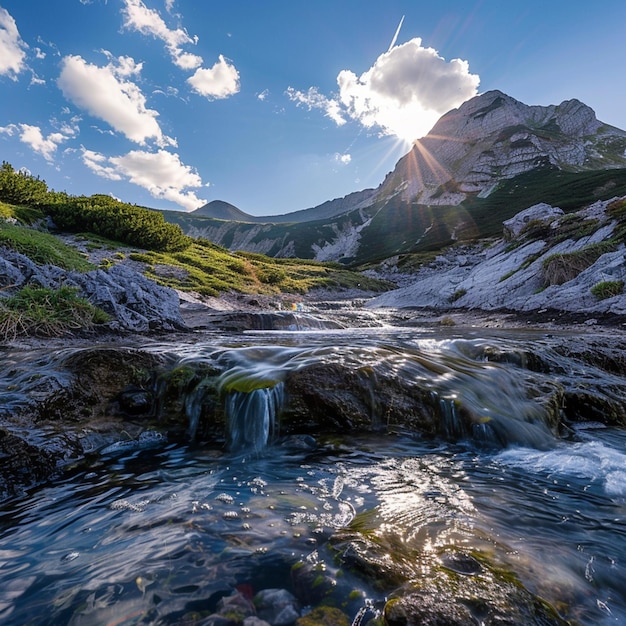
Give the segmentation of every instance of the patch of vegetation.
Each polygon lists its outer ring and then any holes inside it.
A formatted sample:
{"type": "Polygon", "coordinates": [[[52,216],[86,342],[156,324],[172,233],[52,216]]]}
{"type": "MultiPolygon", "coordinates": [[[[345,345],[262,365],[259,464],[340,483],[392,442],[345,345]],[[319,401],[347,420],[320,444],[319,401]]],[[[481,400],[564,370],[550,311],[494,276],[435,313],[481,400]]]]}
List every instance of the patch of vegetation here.
{"type": "MultiPolygon", "coordinates": [[[[607,200],[617,195],[626,195],[626,169],[606,169],[583,172],[571,172],[561,171],[549,166],[521,174],[514,178],[505,180],[486,198],[469,198],[457,208],[464,209],[472,218],[474,227],[479,231],[481,237],[501,234],[502,222],[536,203],[543,202],[559,207],[568,214],[589,205],[597,200],[607,200]]],[[[461,238],[467,238],[472,234],[459,230],[457,234],[461,238]]]]}
{"type": "Polygon", "coordinates": [[[506,280],[512,276],[519,271],[519,268],[517,269],[512,270],[501,276],[498,282],[502,282],[506,280]]]}
{"type": "Polygon", "coordinates": [[[104,311],[92,305],[85,299],[78,296],[75,289],[66,286],[56,290],[44,288],[25,287],[13,296],[0,300],[0,341],[6,342],[22,335],[43,337],[60,336],[72,331],[91,328],[95,325],[106,323],[110,318],[104,311]]]}
{"type": "Polygon", "coordinates": [[[192,291],[205,295],[215,296],[231,290],[249,294],[305,293],[311,289],[320,287],[335,288],[360,288],[365,290],[382,291],[388,288],[390,284],[347,270],[339,265],[298,259],[275,259],[259,254],[241,252],[233,253],[205,240],[195,240],[184,252],[168,253],[151,252],[130,254],[129,259],[147,264],[146,274],[159,283],[184,291],[192,291]],[[160,266],[169,266],[173,270],[167,272],[159,271],[160,266]]]}
{"type": "Polygon", "coordinates": [[[14,221],[21,224],[30,225],[39,220],[42,220],[45,216],[41,210],[35,207],[13,205],[5,202],[0,201],[0,221],[14,221]]]}
{"type": "Polygon", "coordinates": [[[52,218],[58,228],[71,232],[79,232],[86,231],[114,241],[118,241],[131,246],[138,246],[152,250],[169,252],[183,250],[190,245],[191,239],[183,234],[179,226],[165,222],[163,215],[159,212],[121,202],[109,196],[99,194],[88,197],[83,196],[75,197],[58,193],[52,200],[44,204],[43,208],[52,218]]]}
{"type": "Polygon", "coordinates": [[[591,288],[591,293],[597,298],[601,300],[613,297],[623,293],[625,284],[623,280],[618,280],[616,281],[605,281],[598,283],[591,288]]]}
{"type": "Polygon", "coordinates": [[[65,244],[52,235],[21,226],[0,222],[0,245],[12,249],[25,255],[38,264],[50,264],[69,270],[88,271],[95,268],[77,250],[65,244]]]}
{"type": "Polygon", "coordinates": [[[536,239],[540,239],[544,240],[549,238],[552,228],[551,224],[553,220],[534,219],[529,221],[521,230],[518,236],[521,238],[536,239]]]}
{"type": "Polygon", "coordinates": [[[543,261],[543,280],[544,286],[556,285],[560,285],[573,279],[586,269],[592,265],[604,254],[614,251],[617,247],[615,243],[610,241],[590,245],[577,251],[569,253],[551,255],[543,261]]]}
{"type": "Polygon", "coordinates": [[[617,200],[608,205],[607,210],[607,215],[618,222],[614,235],[617,240],[625,244],[626,244],[626,202],[625,198],[620,200],[617,200]]]}
{"type": "Polygon", "coordinates": [[[462,297],[467,293],[467,289],[460,289],[456,291],[449,297],[449,302],[452,303],[456,301],[462,297]]]}
{"type": "Polygon", "coordinates": [[[620,199],[614,201],[607,206],[607,215],[616,220],[620,222],[626,221],[626,199],[620,199]]]}

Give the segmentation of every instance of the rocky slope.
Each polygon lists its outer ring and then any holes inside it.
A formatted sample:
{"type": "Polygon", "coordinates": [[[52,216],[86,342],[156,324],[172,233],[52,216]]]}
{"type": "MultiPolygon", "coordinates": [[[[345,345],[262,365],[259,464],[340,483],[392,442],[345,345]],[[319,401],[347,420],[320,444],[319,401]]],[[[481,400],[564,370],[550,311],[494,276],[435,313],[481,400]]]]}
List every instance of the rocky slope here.
{"type": "Polygon", "coordinates": [[[398,164],[379,189],[377,197],[400,194],[404,199],[432,205],[457,205],[471,194],[488,195],[500,181],[542,166],[550,165],[560,169],[579,171],[626,166],[626,132],[599,122],[592,109],[576,99],[549,106],[528,106],[499,91],[490,91],[466,102],[460,107],[444,115],[424,138],[417,141],[412,149],[398,164]]]}
{"type": "Polygon", "coordinates": [[[623,209],[626,205],[626,197],[609,201],[599,201],[579,212],[566,215],[558,208],[542,204],[530,208],[504,223],[505,236],[498,240],[451,248],[408,279],[408,285],[375,298],[368,303],[368,307],[426,307],[446,310],[450,309],[511,310],[520,312],[554,310],[574,313],[626,315],[626,297],[623,292],[626,281],[625,249],[623,239],[623,209]]]}

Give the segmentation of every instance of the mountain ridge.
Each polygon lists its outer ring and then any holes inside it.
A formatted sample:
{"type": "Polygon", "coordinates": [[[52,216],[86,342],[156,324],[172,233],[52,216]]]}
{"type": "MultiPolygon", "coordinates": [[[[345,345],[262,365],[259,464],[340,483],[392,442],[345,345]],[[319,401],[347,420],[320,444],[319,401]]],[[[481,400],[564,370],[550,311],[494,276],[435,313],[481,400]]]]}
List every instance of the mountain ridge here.
{"type": "Polygon", "coordinates": [[[312,208],[269,218],[255,218],[253,224],[163,213],[167,219],[179,224],[187,234],[208,239],[229,249],[257,252],[279,257],[298,257],[351,264],[379,260],[384,256],[438,248],[459,239],[493,235],[496,228],[515,212],[543,200],[541,193],[549,192],[550,202],[567,210],[581,209],[583,204],[626,192],[626,132],[599,121],[591,108],[575,99],[549,106],[527,105],[495,89],[475,97],[441,117],[428,135],[417,141],[376,189],[357,192],[312,208]]]}

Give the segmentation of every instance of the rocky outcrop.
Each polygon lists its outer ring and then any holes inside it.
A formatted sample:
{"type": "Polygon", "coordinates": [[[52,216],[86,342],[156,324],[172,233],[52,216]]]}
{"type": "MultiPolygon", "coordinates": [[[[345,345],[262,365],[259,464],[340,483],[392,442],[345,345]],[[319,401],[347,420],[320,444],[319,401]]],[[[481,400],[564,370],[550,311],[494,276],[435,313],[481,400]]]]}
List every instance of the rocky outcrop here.
{"type": "Polygon", "coordinates": [[[504,233],[504,237],[507,241],[517,237],[526,229],[531,225],[539,223],[544,224],[548,224],[557,218],[562,216],[564,213],[560,208],[551,206],[545,203],[540,203],[529,208],[517,214],[510,219],[503,222],[504,233]]]}
{"type": "Polygon", "coordinates": [[[139,273],[123,265],[115,265],[108,269],[99,269],[84,273],[73,271],[67,271],[53,265],[39,265],[23,254],[3,248],[0,252],[0,287],[4,288],[3,295],[10,295],[11,290],[21,288],[27,285],[55,289],[64,286],[73,287],[92,304],[102,309],[113,318],[109,325],[110,329],[137,332],[183,329],[185,325],[181,316],[178,295],[173,289],[161,286],[139,273]]]}
{"type": "MultiPolygon", "coordinates": [[[[445,310],[453,309],[508,310],[528,312],[550,309],[585,314],[589,316],[604,314],[626,315],[626,296],[622,288],[626,280],[625,246],[616,235],[616,230],[623,227],[607,213],[607,208],[625,200],[599,202],[576,214],[558,217],[559,212],[542,207],[542,213],[550,216],[549,221],[537,220],[529,231],[507,227],[508,237],[514,232],[524,235],[513,242],[500,241],[453,248],[417,272],[408,286],[384,294],[369,301],[367,307],[428,307],[445,310]],[[549,270],[552,263],[559,263],[563,273],[559,279],[551,277],[549,270]],[[616,294],[598,292],[598,285],[613,284],[617,289],[616,294]]],[[[533,225],[523,220],[528,213],[524,212],[510,223],[533,225]]]]}
{"type": "Polygon", "coordinates": [[[404,200],[434,205],[456,205],[466,199],[469,194],[488,195],[498,182],[539,167],[551,166],[567,170],[602,169],[613,167],[626,167],[626,132],[599,122],[592,109],[577,100],[565,101],[559,105],[529,106],[495,89],[477,96],[442,117],[427,136],[417,141],[412,149],[397,165],[378,190],[377,199],[400,194],[404,200]]]}

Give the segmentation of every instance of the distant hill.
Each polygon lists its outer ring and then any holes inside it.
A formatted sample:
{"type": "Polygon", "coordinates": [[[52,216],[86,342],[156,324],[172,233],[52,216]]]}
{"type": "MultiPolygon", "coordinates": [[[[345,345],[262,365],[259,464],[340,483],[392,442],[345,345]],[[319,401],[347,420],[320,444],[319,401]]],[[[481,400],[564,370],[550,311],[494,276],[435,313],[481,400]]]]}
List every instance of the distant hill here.
{"type": "Polygon", "coordinates": [[[226,220],[240,222],[255,222],[256,218],[242,211],[235,206],[227,202],[220,200],[214,200],[193,211],[189,214],[198,217],[207,217],[222,220],[226,220]]]}
{"type": "Polygon", "coordinates": [[[474,98],[442,117],[427,136],[416,142],[410,152],[401,159],[377,189],[364,190],[310,209],[268,218],[252,218],[249,223],[219,220],[212,216],[164,212],[166,220],[178,223],[187,234],[208,239],[230,249],[258,252],[277,257],[298,257],[349,264],[365,263],[404,253],[438,249],[455,241],[500,234],[502,222],[535,203],[547,202],[569,213],[597,200],[626,194],[626,132],[598,121],[592,109],[577,100],[568,100],[559,105],[528,106],[499,91],[491,91],[474,98]]]}

